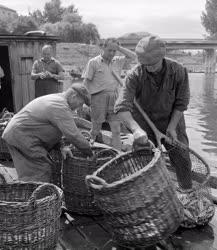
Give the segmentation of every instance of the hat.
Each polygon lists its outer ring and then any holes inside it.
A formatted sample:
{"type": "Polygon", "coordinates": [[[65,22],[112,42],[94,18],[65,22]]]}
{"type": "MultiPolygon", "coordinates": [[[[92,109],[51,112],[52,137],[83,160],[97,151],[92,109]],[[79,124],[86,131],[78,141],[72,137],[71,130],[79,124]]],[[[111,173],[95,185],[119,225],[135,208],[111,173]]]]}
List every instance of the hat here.
{"type": "Polygon", "coordinates": [[[136,46],[135,50],[136,54],[141,56],[141,60],[148,64],[150,63],[148,62],[154,61],[156,62],[160,60],[164,57],[166,53],[166,49],[164,41],[157,36],[151,34],[147,36],[142,38],[138,43],[136,46]]]}
{"type": "Polygon", "coordinates": [[[71,87],[84,101],[84,103],[88,106],[90,106],[91,97],[90,94],[85,86],[81,83],[73,83],[71,87]]]}

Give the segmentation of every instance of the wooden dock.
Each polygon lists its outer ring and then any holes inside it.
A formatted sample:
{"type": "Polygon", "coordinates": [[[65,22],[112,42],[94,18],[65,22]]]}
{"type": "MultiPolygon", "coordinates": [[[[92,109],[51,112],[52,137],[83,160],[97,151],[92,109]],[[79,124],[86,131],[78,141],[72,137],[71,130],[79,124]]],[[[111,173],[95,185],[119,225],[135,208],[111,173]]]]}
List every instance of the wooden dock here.
{"type": "MultiPolygon", "coordinates": [[[[60,234],[57,245],[56,250],[125,250],[130,249],[118,245],[112,241],[111,237],[106,227],[106,223],[104,222],[103,217],[99,217],[82,216],[65,211],[62,213],[61,220],[61,227],[60,234]]],[[[176,233],[172,235],[168,245],[164,245],[158,244],[156,247],[142,248],[148,250],[213,250],[217,250],[217,212],[211,222],[207,226],[194,229],[178,229],[176,233]]],[[[8,182],[12,182],[17,180],[17,176],[15,168],[13,168],[11,162],[3,162],[4,165],[0,164],[0,171],[5,177],[8,182]]],[[[131,248],[137,250],[140,248],[131,248]]]]}

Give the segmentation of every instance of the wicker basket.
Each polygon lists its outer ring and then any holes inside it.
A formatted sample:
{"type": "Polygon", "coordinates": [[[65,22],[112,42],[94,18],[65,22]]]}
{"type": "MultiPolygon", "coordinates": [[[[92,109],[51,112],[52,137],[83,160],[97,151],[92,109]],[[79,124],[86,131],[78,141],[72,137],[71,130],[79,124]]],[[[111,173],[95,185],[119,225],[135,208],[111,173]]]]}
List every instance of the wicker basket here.
{"type": "Polygon", "coordinates": [[[0,119],[0,160],[11,160],[11,156],[8,149],[6,142],[1,138],[3,137],[1,137],[4,131],[5,127],[6,127],[9,120],[10,119],[0,119]]]}
{"type": "Polygon", "coordinates": [[[48,155],[52,162],[53,162],[52,175],[51,183],[52,183],[61,188],[62,186],[62,157],[61,152],[59,147],[54,147],[49,153],[49,155],[48,155]]]}
{"type": "Polygon", "coordinates": [[[6,183],[4,178],[1,174],[0,176],[3,182],[0,186],[0,249],[5,249],[9,250],[13,249],[26,250],[36,249],[39,250],[50,249],[54,250],[58,239],[60,224],[61,205],[62,191],[53,184],[31,183],[24,182],[6,183]]]}
{"type": "Polygon", "coordinates": [[[184,190],[180,190],[174,165],[171,162],[167,152],[163,153],[164,158],[172,180],[176,188],[178,197],[181,202],[184,209],[184,218],[181,224],[182,227],[189,228],[193,228],[197,226],[202,226],[206,225],[210,222],[214,215],[215,211],[215,207],[212,199],[211,190],[208,183],[210,176],[210,169],[208,164],[204,161],[202,157],[198,155],[194,152],[194,154],[190,151],[191,166],[192,188],[189,192],[185,192],[184,190]]]}
{"type": "Polygon", "coordinates": [[[86,183],[94,193],[95,200],[98,206],[104,211],[106,222],[108,223],[113,240],[126,246],[143,247],[153,245],[159,241],[165,239],[178,228],[181,222],[183,214],[183,210],[177,196],[161,155],[160,151],[156,149],[152,150],[146,149],[122,154],[104,165],[91,175],[86,177],[86,183]]]}
{"type": "Polygon", "coordinates": [[[72,149],[73,157],[68,157],[63,163],[63,187],[66,206],[69,211],[74,212],[79,214],[94,215],[98,215],[102,213],[100,209],[96,206],[93,200],[93,194],[87,188],[85,184],[85,179],[86,175],[92,174],[96,170],[105,163],[110,160],[118,154],[118,151],[109,147],[103,145],[100,147],[92,147],[93,153],[94,151],[95,157],[93,158],[88,158],[81,152],[76,149],[72,149]]]}

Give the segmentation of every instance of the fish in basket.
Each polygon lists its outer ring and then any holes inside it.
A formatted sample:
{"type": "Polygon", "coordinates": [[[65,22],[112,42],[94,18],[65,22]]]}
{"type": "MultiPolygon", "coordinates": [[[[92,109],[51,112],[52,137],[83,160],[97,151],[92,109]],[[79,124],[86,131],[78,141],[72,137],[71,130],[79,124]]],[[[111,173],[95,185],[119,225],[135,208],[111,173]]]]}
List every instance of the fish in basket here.
{"type": "Polygon", "coordinates": [[[153,245],[160,241],[168,238],[179,226],[183,218],[183,209],[179,200],[176,194],[175,188],[171,180],[160,151],[156,149],[144,149],[136,151],[128,152],[118,156],[105,164],[92,174],[86,177],[86,184],[91,189],[94,194],[94,199],[97,204],[104,212],[105,220],[109,227],[113,240],[122,245],[132,247],[144,247],[153,245]]]}
{"type": "Polygon", "coordinates": [[[95,156],[91,157],[87,157],[80,151],[74,147],[72,147],[72,151],[73,157],[68,157],[64,160],[63,165],[63,173],[62,180],[65,200],[66,206],[69,211],[74,212],[79,214],[92,215],[99,215],[103,212],[95,205],[93,198],[93,193],[86,187],[85,180],[86,175],[90,175],[105,163],[113,158],[118,155],[119,151],[112,148],[103,144],[97,144],[97,146],[92,145],[92,150],[95,156]]]}
{"type": "Polygon", "coordinates": [[[63,192],[59,188],[52,184],[31,182],[19,182],[7,183],[2,175],[0,175],[0,243],[0,249],[5,249],[10,250],[14,249],[25,250],[44,250],[55,249],[57,242],[59,233],[60,225],[61,206],[62,202],[63,192]]]}

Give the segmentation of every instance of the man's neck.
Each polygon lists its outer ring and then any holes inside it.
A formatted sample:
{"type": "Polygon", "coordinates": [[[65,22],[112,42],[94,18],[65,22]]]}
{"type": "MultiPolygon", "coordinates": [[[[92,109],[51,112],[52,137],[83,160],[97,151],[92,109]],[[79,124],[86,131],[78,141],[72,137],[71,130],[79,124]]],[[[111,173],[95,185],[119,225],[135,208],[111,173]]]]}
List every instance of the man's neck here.
{"type": "Polygon", "coordinates": [[[112,61],[107,58],[106,59],[102,53],[101,57],[102,55],[103,60],[106,64],[110,64],[111,62],[112,61]]]}

